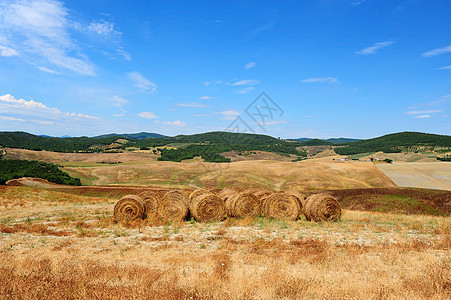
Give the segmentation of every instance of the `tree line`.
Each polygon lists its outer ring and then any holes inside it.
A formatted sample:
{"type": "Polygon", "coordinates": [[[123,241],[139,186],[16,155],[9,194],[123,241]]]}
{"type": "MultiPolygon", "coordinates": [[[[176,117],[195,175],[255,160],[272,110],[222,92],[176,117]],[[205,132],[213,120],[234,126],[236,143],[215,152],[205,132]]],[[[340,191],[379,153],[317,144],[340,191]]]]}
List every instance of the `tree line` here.
{"type": "Polygon", "coordinates": [[[51,182],[59,184],[80,186],[81,182],[79,178],[74,178],[65,172],[59,169],[57,165],[54,164],[36,161],[18,160],[10,160],[0,159],[0,184],[3,185],[9,180],[14,179],[25,177],[31,177],[45,179],[51,182]]]}

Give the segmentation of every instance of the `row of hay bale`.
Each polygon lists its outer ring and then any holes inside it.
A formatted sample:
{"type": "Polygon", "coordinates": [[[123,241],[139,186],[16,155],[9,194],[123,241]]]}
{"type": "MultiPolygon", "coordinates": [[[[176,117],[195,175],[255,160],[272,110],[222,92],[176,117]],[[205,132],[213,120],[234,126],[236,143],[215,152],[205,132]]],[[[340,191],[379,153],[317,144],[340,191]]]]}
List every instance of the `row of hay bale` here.
{"type": "Polygon", "coordinates": [[[341,206],[335,198],[327,194],[314,194],[308,197],[298,194],[283,192],[276,192],[260,189],[251,189],[240,191],[229,189],[219,190],[197,189],[183,191],[173,190],[158,192],[149,190],[136,195],[127,195],[120,199],[114,207],[114,218],[117,220],[145,218],[147,216],[155,216],[166,221],[181,221],[191,217],[200,222],[220,221],[228,217],[253,217],[262,216],[282,220],[295,220],[303,214],[307,220],[320,221],[337,221],[341,215],[341,206]]]}

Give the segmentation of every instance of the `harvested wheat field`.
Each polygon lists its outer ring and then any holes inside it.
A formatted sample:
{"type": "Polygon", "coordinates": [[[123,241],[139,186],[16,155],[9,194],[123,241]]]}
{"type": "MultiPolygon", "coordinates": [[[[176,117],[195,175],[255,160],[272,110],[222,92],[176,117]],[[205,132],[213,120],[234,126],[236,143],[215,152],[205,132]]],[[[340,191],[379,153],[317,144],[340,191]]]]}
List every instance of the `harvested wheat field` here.
{"type": "MultiPolygon", "coordinates": [[[[450,297],[451,259],[451,227],[448,196],[442,192],[427,193],[430,204],[436,198],[435,211],[420,214],[388,213],[349,210],[344,204],[340,222],[309,222],[303,217],[295,221],[268,219],[261,217],[229,218],[224,221],[199,223],[192,219],[187,221],[165,222],[151,218],[114,222],[113,209],[118,200],[106,197],[89,197],[57,191],[20,186],[7,186],[0,189],[0,298],[13,299],[46,299],[77,298],[115,299],[132,298],[169,299],[358,299],[446,299],[450,297]]],[[[362,195],[365,189],[347,193],[330,192],[342,203],[349,203],[353,195],[362,195]]],[[[373,196],[383,197],[383,190],[373,196]]],[[[178,194],[173,199],[185,197],[178,194]]],[[[414,195],[422,195],[418,190],[414,195]]]]}

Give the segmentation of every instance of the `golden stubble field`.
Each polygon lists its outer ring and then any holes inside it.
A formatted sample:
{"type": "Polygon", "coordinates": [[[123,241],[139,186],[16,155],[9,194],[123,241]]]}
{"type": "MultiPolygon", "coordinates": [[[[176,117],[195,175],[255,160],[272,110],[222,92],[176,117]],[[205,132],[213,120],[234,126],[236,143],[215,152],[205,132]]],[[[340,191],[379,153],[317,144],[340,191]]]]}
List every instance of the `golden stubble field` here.
{"type": "Polygon", "coordinates": [[[163,224],[156,220],[140,220],[133,223],[119,224],[113,222],[111,216],[115,200],[103,198],[81,196],[27,187],[0,187],[0,298],[13,299],[243,299],[444,299],[450,298],[451,282],[451,223],[449,217],[393,214],[345,210],[339,223],[312,223],[302,219],[290,222],[263,219],[229,219],[223,222],[199,223],[194,220],[172,224],[163,224]]]}

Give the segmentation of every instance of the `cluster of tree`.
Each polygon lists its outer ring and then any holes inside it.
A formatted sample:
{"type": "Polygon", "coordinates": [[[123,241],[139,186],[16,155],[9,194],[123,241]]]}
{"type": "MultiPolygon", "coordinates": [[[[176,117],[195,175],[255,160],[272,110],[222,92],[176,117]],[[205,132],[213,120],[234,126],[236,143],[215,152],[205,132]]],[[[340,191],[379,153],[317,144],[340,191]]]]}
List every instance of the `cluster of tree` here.
{"type": "Polygon", "coordinates": [[[447,156],[443,157],[437,157],[437,160],[444,161],[451,161],[451,156],[447,156]]]}
{"type": "Polygon", "coordinates": [[[415,132],[402,132],[393,134],[385,135],[381,137],[353,142],[348,144],[344,147],[336,148],[334,149],[337,154],[344,155],[352,155],[354,154],[371,152],[382,151],[386,153],[396,153],[413,146],[436,146],[447,147],[451,146],[451,136],[430,134],[415,132]]]}
{"type": "Polygon", "coordinates": [[[0,168],[1,172],[0,177],[0,184],[5,184],[8,180],[21,178],[22,177],[28,177],[41,178],[59,184],[71,185],[80,186],[81,182],[79,178],[74,178],[70,176],[65,172],[60,170],[57,165],[54,164],[36,161],[16,160],[10,160],[0,159],[0,168]]]}

